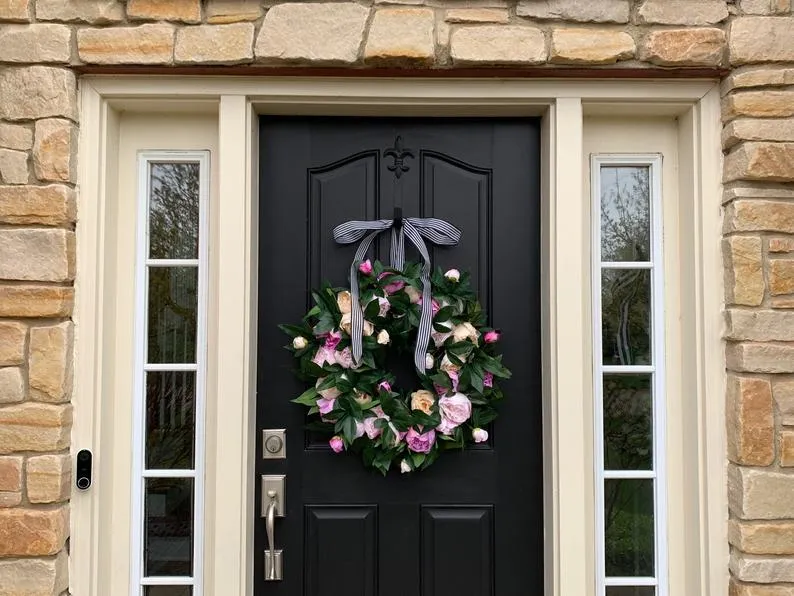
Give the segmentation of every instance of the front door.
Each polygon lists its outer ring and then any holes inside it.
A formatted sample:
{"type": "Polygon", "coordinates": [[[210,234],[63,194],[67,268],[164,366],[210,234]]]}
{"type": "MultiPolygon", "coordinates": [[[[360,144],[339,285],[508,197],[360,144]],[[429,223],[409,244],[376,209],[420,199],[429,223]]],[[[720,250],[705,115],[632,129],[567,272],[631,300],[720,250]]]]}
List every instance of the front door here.
{"type": "MultiPolygon", "coordinates": [[[[527,596],[543,593],[542,431],[541,426],[539,121],[534,119],[428,119],[300,118],[262,117],[260,127],[259,276],[257,383],[257,475],[286,475],[286,516],[275,521],[275,546],[283,551],[283,580],[264,581],[265,522],[256,511],[255,594],[259,596],[527,596]],[[488,442],[462,452],[445,452],[427,471],[402,475],[395,470],[386,477],[366,469],[356,454],[336,454],[305,428],[305,408],[289,402],[306,388],[291,375],[293,360],[277,323],[297,323],[310,306],[309,290],[325,281],[344,287],[356,247],[335,245],[330,230],[343,221],[391,218],[395,205],[402,205],[404,216],[443,218],[463,231],[459,246],[430,250],[435,266],[468,270],[493,327],[503,330],[501,349],[514,377],[502,385],[506,395],[488,442]],[[261,429],[286,428],[286,459],[262,459],[261,429]]],[[[419,383],[411,375],[412,354],[406,354],[404,363],[397,363],[398,383],[410,389],[419,383]]],[[[370,256],[388,260],[388,233],[370,256]]],[[[418,257],[408,249],[406,259],[418,257]]]]}

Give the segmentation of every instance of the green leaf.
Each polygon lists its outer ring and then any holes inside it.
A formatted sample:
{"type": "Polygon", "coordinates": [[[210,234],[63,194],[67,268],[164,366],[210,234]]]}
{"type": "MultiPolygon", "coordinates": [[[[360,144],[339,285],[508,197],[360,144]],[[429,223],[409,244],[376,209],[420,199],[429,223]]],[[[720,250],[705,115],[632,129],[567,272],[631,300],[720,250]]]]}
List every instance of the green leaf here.
{"type": "Polygon", "coordinates": [[[316,389],[312,387],[308,389],[298,397],[290,401],[293,403],[309,406],[315,406],[317,399],[319,396],[316,389]]]}
{"type": "Polygon", "coordinates": [[[364,315],[365,319],[370,320],[375,319],[379,314],[380,308],[380,304],[376,298],[367,304],[364,310],[364,315]]]}
{"type": "Polygon", "coordinates": [[[455,314],[455,310],[451,304],[440,309],[435,316],[433,320],[437,323],[442,323],[450,320],[450,318],[455,314]]]}
{"type": "Polygon", "coordinates": [[[414,468],[419,468],[426,459],[426,455],[422,453],[412,453],[411,458],[413,461],[414,468]]]}

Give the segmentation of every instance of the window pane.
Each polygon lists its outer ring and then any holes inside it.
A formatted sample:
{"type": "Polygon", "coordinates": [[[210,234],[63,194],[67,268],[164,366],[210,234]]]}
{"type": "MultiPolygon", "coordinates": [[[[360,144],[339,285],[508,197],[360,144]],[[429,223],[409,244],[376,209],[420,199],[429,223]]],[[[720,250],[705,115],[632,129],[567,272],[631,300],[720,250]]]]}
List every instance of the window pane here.
{"type": "Polygon", "coordinates": [[[195,363],[196,351],[197,297],[198,269],[194,267],[149,267],[148,363],[195,363]]]}
{"type": "Polygon", "coordinates": [[[144,596],[192,596],[192,586],[144,586],[144,596]]]}
{"type": "Polygon", "coordinates": [[[195,382],[196,372],[148,372],[146,383],[146,469],[192,469],[194,465],[195,395],[196,386],[195,382]]]}
{"type": "Polygon", "coordinates": [[[616,167],[602,166],[600,170],[601,186],[601,253],[602,261],[650,261],[650,193],[649,176],[650,168],[646,166],[626,166],[616,167]]]}
{"type": "Polygon", "coordinates": [[[603,361],[605,365],[642,365],[651,363],[651,292],[650,271],[645,269],[615,270],[602,270],[602,327],[603,361]]]}
{"type": "Polygon", "coordinates": [[[192,576],[193,545],[193,478],[150,478],[145,480],[144,529],[144,576],[192,576]]]}
{"type": "Polygon", "coordinates": [[[149,249],[150,259],[198,259],[199,213],[199,172],[200,168],[198,162],[191,163],[152,163],[150,167],[149,236],[149,249]]]}
{"type": "Polygon", "coordinates": [[[606,596],[655,596],[655,587],[651,586],[608,586],[606,589],[606,596]]]}
{"type": "Polygon", "coordinates": [[[603,381],[603,416],[604,456],[605,470],[652,470],[652,425],[653,421],[652,408],[651,375],[605,375],[603,381]]]}
{"type": "Polygon", "coordinates": [[[605,553],[606,575],[613,577],[654,577],[654,512],[653,479],[609,479],[604,481],[605,504],[605,553]]]}

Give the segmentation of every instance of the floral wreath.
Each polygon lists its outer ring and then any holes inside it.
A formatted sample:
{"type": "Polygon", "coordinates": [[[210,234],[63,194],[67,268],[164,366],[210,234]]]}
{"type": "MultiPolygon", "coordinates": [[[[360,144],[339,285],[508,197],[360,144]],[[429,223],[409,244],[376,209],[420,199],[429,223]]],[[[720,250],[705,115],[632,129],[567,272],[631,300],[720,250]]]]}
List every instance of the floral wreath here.
{"type": "Polygon", "coordinates": [[[293,339],[287,347],[298,361],[297,376],[313,385],[292,402],[308,407],[308,415],[316,415],[307,428],[331,435],[329,446],[336,454],[348,450],[361,454],[365,465],[386,474],[394,464],[404,473],[427,469],[445,449],[463,449],[467,443],[482,443],[488,439],[487,425],[497,417],[495,406],[504,396],[495,379],[511,377],[496,351],[501,332],[485,326],[486,317],[469,283],[469,274],[453,269],[431,274],[432,332],[426,349],[424,374],[418,374],[421,387],[411,391],[397,389],[395,376],[384,367],[388,350],[412,352],[420,323],[422,299],[422,264],[407,262],[401,271],[367,260],[357,262],[358,294],[364,319],[361,356],[356,364],[352,349],[352,292],[327,285],[312,292],[314,304],[299,326],[283,325],[279,327],[293,339]]]}

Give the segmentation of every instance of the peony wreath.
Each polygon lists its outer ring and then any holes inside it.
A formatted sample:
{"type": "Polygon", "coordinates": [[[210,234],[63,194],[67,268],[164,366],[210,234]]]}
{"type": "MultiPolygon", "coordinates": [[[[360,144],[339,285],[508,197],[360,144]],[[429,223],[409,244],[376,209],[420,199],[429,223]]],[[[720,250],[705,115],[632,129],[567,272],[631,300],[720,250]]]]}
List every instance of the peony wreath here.
{"type": "Polygon", "coordinates": [[[397,218],[369,222],[351,221],[336,227],[333,234],[338,243],[347,244],[362,240],[350,269],[351,290],[325,286],[312,292],[314,305],[299,325],[280,325],[281,329],[293,339],[287,347],[298,361],[297,376],[312,385],[293,402],[309,407],[308,413],[320,417],[307,425],[309,429],[332,435],[328,443],[336,454],[348,449],[362,454],[365,466],[373,467],[385,475],[394,464],[404,473],[423,470],[432,464],[443,450],[464,448],[467,443],[480,443],[489,439],[485,427],[498,416],[494,405],[504,397],[495,379],[511,376],[496,350],[501,333],[485,325],[486,317],[469,285],[469,274],[453,269],[430,273],[430,259],[423,238],[437,244],[456,245],[461,233],[445,221],[432,218],[397,218]],[[384,366],[390,348],[402,353],[413,348],[420,388],[411,391],[397,388],[395,375],[384,366]],[[391,229],[391,267],[378,261],[362,260],[374,239],[380,232],[391,229]],[[425,262],[404,262],[403,236],[408,238],[418,249],[425,262]]]}

